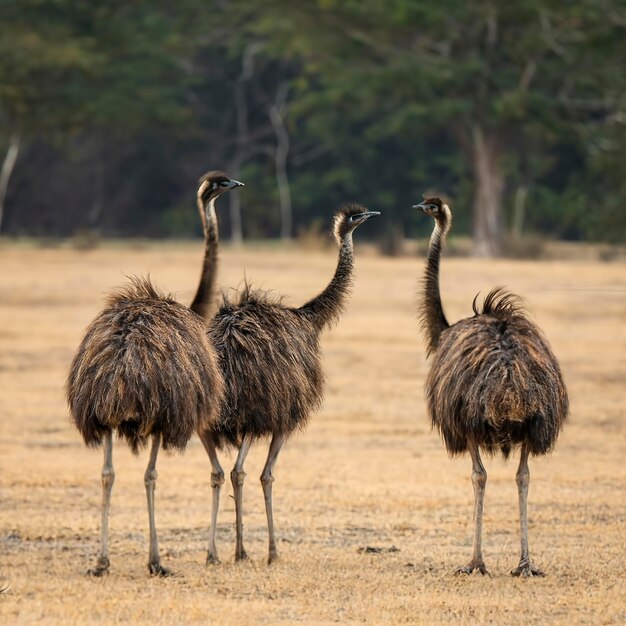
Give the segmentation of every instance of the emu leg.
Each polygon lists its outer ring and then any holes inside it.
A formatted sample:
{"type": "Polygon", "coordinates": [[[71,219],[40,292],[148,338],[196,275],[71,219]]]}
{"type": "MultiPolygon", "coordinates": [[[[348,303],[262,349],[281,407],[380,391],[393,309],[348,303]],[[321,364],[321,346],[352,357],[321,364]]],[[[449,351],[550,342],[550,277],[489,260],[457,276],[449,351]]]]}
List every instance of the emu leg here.
{"type": "Polygon", "coordinates": [[[219,563],[216,545],[216,539],[217,521],[219,508],[221,487],[224,482],[224,473],[217,456],[215,442],[213,436],[209,433],[201,433],[200,438],[209,456],[212,467],[211,479],[212,495],[212,501],[211,524],[209,536],[209,542],[206,565],[219,563]]]}
{"type": "Polygon", "coordinates": [[[243,440],[239,450],[235,465],[231,473],[231,480],[233,487],[236,515],[236,547],[235,560],[240,561],[248,558],[243,546],[243,486],[245,478],[245,473],[243,469],[243,465],[252,443],[252,436],[246,435],[243,440]]]}
{"type": "Polygon", "coordinates": [[[487,474],[481,460],[477,444],[472,444],[469,448],[473,466],[472,479],[475,500],[474,515],[473,555],[468,565],[457,570],[456,574],[471,574],[474,570],[478,570],[482,575],[489,574],[483,562],[482,549],[482,525],[485,489],[487,478],[487,474]]]}
{"type": "Polygon", "coordinates": [[[526,577],[535,576],[545,576],[543,572],[533,566],[529,554],[527,505],[530,476],[528,465],[528,461],[529,451],[526,445],[523,445],[521,450],[520,463],[516,475],[516,481],[518,489],[520,518],[521,550],[521,556],[519,564],[517,568],[511,571],[512,576],[522,576],[526,577]]]}
{"type": "Polygon", "coordinates": [[[154,434],[152,437],[152,445],[150,453],[150,459],[144,477],[146,489],[149,519],[150,533],[149,561],[148,568],[151,575],[166,576],[170,574],[169,570],[161,566],[158,545],[154,511],[154,498],[156,483],[158,476],[156,469],[156,462],[160,446],[161,438],[161,434],[154,434]]]}
{"type": "Polygon", "coordinates": [[[278,559],[274,529],[272,497],[272,485],[274,481],[273,474],[273,468],[285,439],[283,435],[279,433],[274,433],[268,453],[267,460],[260,478],[262,485],[264,496],[268,526],[269,542],[269,550],[268,565],[278,559]]]}
{"type": "Polygon", "coordinates": [[[100,553],[95,568],[88,570],[88,574],[94,576],[101,576],[109,572],[108,528],[111,493],[115,477],[112,460],[112,432],[110,431],[104,435],[104,459],[102,471],[102,483],[103,489],[101,515],[101,544],[100,553]]]}

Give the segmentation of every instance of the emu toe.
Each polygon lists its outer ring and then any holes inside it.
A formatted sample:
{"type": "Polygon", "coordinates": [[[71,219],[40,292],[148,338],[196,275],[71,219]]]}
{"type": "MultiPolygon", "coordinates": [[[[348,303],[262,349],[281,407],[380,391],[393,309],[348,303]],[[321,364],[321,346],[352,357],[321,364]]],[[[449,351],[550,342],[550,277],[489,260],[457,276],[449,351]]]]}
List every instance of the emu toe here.
{"type": "Polygon", "coordinates": [[[152,576],[165,577],[172,575],[172,571],[164,567],[159,563],[150,563],[148,566],[151,577],[152,576]]]}
{"type": "Polygon", "coordinates": [[[490,574],[487,570],[482,559],[480,560],[473,560],[466,566],[460,568],[455,571],[456,575],[465,574],[470,575],[477,569],[482,575],[486,575],[490,576],[490,574]]]}
{"type": "Polygon", "coordinates": [[[210,553],[207,555],[206,564],[207,566],[212,565],[216,565],[220,564],[220,560],[219,559],[216,555],[210,553]]]}
{"type": "Polygon", "coordinates": [[[109,573],[109,558],[99,558],[97,563],[95,567],[87,570],[87,575],[97,577],[101,577],[109,573]]]}
{"type": "Polygon", "coordinates": [[[236,563],[237,562],[247,561],[249,558],[244,548],[240,549],[242,550],[236,552],[235,559],[236,563]]]}
{"type": "Polygon", "coordinates": [[[518,567],[511,571],[511,575],[517,577],[522,577],[526,578],[533,577],[545,577],[545,573],[533,566],[533,564],[528,560],[522,560],[518,566],[518,567]]]}

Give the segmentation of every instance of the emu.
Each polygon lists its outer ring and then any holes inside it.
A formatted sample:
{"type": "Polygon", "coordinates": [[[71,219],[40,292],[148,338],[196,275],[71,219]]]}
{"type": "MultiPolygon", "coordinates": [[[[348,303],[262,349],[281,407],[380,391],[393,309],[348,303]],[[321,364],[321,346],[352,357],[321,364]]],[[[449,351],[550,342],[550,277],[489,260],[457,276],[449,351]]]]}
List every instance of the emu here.
{"type": "Polygon", "coordinates": [[[451,226],[452,216],[449,206],[439,198],[431,197],[413,207],[432,217],[435,224],[428,251],[421,306],[421,323],[427,342],[427,351],[432,360],[425,386],[428,409],[432,423],[443,437],[448,453],[453,456],[469,451],[473,464],[474,513],[473,555],[468,565],[456,572],[470,574],[475,570],[487,575],[482,553],[482,528],[483,506],[487,475],[478,450],[491,454],[501,453],[505,460],[514,447],[520,447],[520,461],[516,476],[519,501],[521,556],[519,565],[510,573],[515,576],[544,576],[534,565],[529,555],[527,505],[530,476],[528,465],[528,455],[543,455],[551,451],[568,414],[568,397],[558,362],[540,329],[528,319],[518,298],[500,288],[495,289],[486,296],[481,311],[473,301],[474,316],[450,325],[443,311],[439,288],[439,266],[441,252],[451,226]]]}
{"type": "MultiPolygon", "coordinates": [[[[108,522],[112,487],[115,475],[112,462],[113,432],[126,441],[135,455],[151,440],[150,459],[144,476],[149,517],[150,539],[148,568],[151,575],[167,576],[170,572],[160,562],[154,511],[154,496],[157,478],[156,465],[159,448],[183,451],[194,431],[209,428],[218,418],[225,388],[216,352],[206,332],[206,325],[201,317],[170,297],[159,293],[148,279],[134,278],[130,283],[111,294],[104,309],[89,326],[72,361],[67,382],[67,398],[72,420],[88,446],[97,447],[104,444],[104,462],[102,472],[101,546],[96,566],[87,573],[99,577],[109,571],[108,522]]],[[[220,194],[242,184],[215,171],[205,183],[205,202],[212,205],[220,194]]],[[[205,306],[206,294],[199,290],[193,302],[201,309],[205,306]]]]}
{"type": "MultiPolygon", "coordinates": [[[[243,510],[244,462],[253,443],[260,438],[271,438],[267,459],[261,475],[266,510],[269,539],[269,564],[277,559],[272,500],[273,469],[284,442],[295,430],[304,428],[310,414],[321,405],[324,385],[319,342],[322,330],[337,321],[344,308],[351,285],[354,260],[352,234],[355,228],[380,212],[369,211],[359,204],[346,204],[335,214],[333,232],[339,250],[338,263],[333,278],[323,292],[300,307],[294,308],[283,305],[280,299],[246,285],[234,302],[225,297],[215,317],[207,317],[209,337],[217,352],[225,383],[225,398],[217,420],[199,432],[211,463],[212,510],[207,563],[219,563],[216,545],[216,529],[221,487],[224,482],[224,473],[218,459],[217,451],[231,446],[238,450],[236,462],[230,476],[233,487],[236,513],[236,561],[248,558],[243,545],[243,510]]],[[[207,254],[216,259],[216,238],[207,247],[207,254]]],[[[203,280],[213,281],[215,272],[203,272],[203,280]]],[[[217,232],[217,224],[208,224],[205,232],[217,232]]],[[[207,284],[206,291],[212,291],[212,284],[207,284]]]]}

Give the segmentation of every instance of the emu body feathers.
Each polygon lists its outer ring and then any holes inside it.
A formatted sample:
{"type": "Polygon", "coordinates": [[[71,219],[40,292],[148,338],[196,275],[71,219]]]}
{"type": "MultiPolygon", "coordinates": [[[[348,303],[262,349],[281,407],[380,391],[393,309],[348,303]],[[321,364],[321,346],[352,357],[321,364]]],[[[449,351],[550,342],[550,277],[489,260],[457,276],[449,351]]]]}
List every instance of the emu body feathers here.
{"type": "Polygon", "coordinates": [[[520,516],[520,562],[511,574],[515,576],[543,576],[542,572],[533,565],[529,554],[527,501],[530,478],[528,460],[529,454],[540,455],[552,450],[568,412],[568,398],[558,362],[541,332],[527,317],[518,298],[500,289],[493,290],[486,296],[481,311],[473,301],[474,316],[449,325],[443,312],[439,290],[439,264],[441,252],[452,218],[449,206],[438,197],[430,197],[413,207],[434,218],[435,226],[430,242],[421,307],[421,322],[432,360],[425,386],[428,408],[432,422],[442,435],[448,452],[453,455],[468,451],[472,461],[472,481],[474,492],[474,529],[472,557],[468,564],[458,569],[456,573],[469,574],[475,571],[487,574],[482,552],[482,522],[487,474],[480,457],[480,449],[492,454],[498,452],[507,457],[514,446],[520,446],[520,461],[516,475],[520,516]]]}
{"type": "Polygon", "coordinates": [[[183,305],[159,293],[147,279],[133,278],[129,284],[112,293],[105,308],[89,326],[72,362],[67,383],[68,402],[72,418],[87,445],[99,446],[106,432],[113,430],[126,440],[134,452],[145,446],[151,434],[162,433],[162,447],[182,450],[196,429],[214,423],[223,395],[223,385],[215,351],[207,337],[204,321],[183,305]]]}
{"type": "Polygon", "coordinates": [[[442,433],[449,454],[455,455],[467,450],[470,441],[491,453],[500,452],[507,457],[513,446],[526,442],[532,455],[544,454],[552,449],[567,414],[568,401],[559,365],[541,331],[528,319],[517,297],[496,288],[486,297],[481,311],[474,305],[475,316],[457,322],[441,333],[426,382],[426,396],[432,423],[442,433]]]}
{"type": "Polygon", "coordinates": [[[209,336],[219,356],[219,365],[224,375],[226,399],[221,408],[218,419],[211,430],[217,446],[221,447],[226,443],[238,447],[246,433],[255,439],[275,433],[291,434],[295,430],[305,426],[311,412],[320,406],[323,394],[324,380],[322,371],[318,328],[298,309],[286,307],[266,292],[252,290],[247,284],[234,302],[225,298],[209,327],[209,336]]]}

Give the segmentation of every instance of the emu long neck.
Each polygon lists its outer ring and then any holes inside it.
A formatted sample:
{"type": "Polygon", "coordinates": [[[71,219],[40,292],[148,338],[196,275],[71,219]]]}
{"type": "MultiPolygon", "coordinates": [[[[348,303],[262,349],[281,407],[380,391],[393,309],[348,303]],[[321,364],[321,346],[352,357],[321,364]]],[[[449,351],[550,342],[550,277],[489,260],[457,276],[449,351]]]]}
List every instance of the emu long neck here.
{"type": "Polygon", "coordinates": [[[207,321],[212,317],[215,291],[215,284],[217,272],[219,233],[215,207],[215,197],[208,201],[207,205],[203,206],[199,198],[198,203],[199,209],[202,219],[205,243],[205,251],[199,284],[193,301],[189,308],[207,321]]]}
{"type": "Polygon", "coordinates": [[[428,342],[427,351],[430,356],[437,348],[441,334],[449,325],[442,307],[439,284],[439,270],[441,253],[446,237],[451,225],[450,216],[446,216],[440,221],[435,219],[435,227],[431,236],[423,285],[423,300],[421,304],[421,323],[428,342]]]}
{"type": "Polygon", "coordinates": [[[340,243],[337,267],[333,277],[324,291],[303,305],[301,309],[319,330],[336,322],[344,309],[352,284],[352,275],[354,263],[352,233],[346,234],[340,243]]]}

